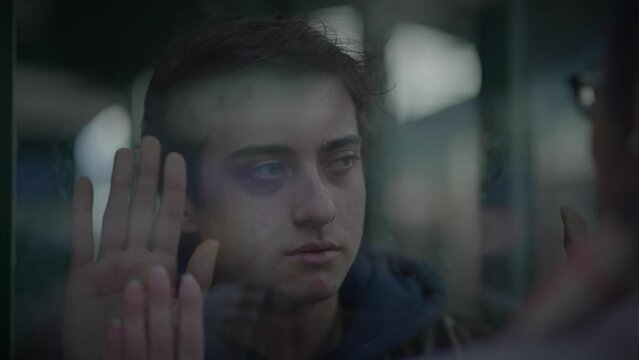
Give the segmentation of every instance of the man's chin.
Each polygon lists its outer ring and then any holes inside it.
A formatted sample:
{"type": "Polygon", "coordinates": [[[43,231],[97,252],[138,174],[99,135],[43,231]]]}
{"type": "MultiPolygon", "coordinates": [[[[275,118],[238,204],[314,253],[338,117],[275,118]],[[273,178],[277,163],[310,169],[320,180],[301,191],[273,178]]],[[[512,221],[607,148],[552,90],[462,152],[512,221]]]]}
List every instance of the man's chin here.
{"type": "Polygon", "coordinates": [[[306,307],[321,303],[329,300],[337,296],[339,288],[339,286],[311,287],[305,286],[300,289],[287,289],[287,290],[274,293],[269,302],[273,307],[283,309],[293,309],[306,307]]]}

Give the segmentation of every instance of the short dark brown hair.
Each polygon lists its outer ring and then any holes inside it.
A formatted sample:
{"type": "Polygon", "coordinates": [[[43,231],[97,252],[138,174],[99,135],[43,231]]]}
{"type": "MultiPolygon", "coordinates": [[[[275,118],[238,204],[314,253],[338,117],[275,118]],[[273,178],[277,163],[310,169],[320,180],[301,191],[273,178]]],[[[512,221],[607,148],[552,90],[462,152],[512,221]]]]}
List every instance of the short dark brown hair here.
{"type": "Polygon", "coordinates": [[[358,129],[363,140],[363,156],[368,152],[371,128],[367,113],[373,94],[373,73],[367,65],[367,58],[362,54],[356,58],[342,47],[336,37],[329,35],[330,29],[315,19],[314,27],[307,18],[297,16],[286,18],[267,18],[217,19],[211,20],[175,39],[168,47],[155,68],[146,95],[142,130],[144,135],[153,135],[161,141],[164,155],[172,150],[181,153],[187,160],[190,196],[197,187],[193,183],[198,177],[197,164],[188,160],[190,156],[198,157],[204,144],[189,144],[174,137],[173,123],[166,118],[166,105],[173,90],[180,85],[202,77],[233,73],[249,68],[262,69],[292,75],[312,72],[326,73],[339,78],[347,90],[355,106],[358,129]]]}

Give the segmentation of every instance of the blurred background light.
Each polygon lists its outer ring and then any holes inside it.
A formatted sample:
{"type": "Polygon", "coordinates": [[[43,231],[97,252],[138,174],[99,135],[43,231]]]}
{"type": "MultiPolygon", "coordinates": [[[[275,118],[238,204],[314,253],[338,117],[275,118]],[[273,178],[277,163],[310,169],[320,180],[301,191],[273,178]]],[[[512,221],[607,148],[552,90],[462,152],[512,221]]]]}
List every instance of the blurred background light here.
{"type": "Polygon", "coordinates": [[[481,83],[481,65],[478,53],[474,45],[463,39],[426,26],[408,22],[404,22],[397,25],[386,47],[385,62],[387,67],[389,88],[393,88],[388,94],[389,105],[393,110],[399,122],[418,120],[456,104],[472,99],[479,94],[481,83]]]}
{"type": "Polygon", "coordinates": [[[107,107],[101,111],[81,130],[76,139],[74,150],[77,167],[77,174],[81,176],[87,176],[94,181],[98,182],[109,181],[113,164],[113,159],[115,152],[120,148],[130,146],[131,126],[131,120],[128,111],[120,105],[115,104],[107,107]]]}
{"type": "Polygon", "coordinates": [[[101,231],[102,218],[109,194],[109,187],[115,152],[119,149],[130,146],[131,138],[131,117],[126,109],[118,104],[113,104],[100,111],[80,132],[75,140],[74,153],[77,176],[88,176],[93,183],[94,191],[93,225],[95,250],[99,249],[99,235],[101,231]]]}

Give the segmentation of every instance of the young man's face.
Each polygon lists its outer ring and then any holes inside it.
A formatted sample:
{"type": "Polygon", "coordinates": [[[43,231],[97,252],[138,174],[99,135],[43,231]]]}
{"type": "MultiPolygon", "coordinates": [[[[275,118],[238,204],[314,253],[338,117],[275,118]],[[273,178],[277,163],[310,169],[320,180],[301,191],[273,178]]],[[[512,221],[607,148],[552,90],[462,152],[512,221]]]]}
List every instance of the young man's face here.
{"type": "Polygon", "coordinates": [[[201,193],[204,200],[195,208],[193,217],[202,238],[213,238],[222,241],[215,276],[218,281],[238,283],[265,290],[287,302],[304,303],[320,301],[335,295],[352,263],[361,242],[365,208],[365,186],[361,157],[361,146],[353,103],[348,93],[336,78],[311,75],[288,77],[256,73],[250,75],[219,77],[203,82],[187,91],[182,115],[207,126],[208,139],[201,160],[201,193]]]}

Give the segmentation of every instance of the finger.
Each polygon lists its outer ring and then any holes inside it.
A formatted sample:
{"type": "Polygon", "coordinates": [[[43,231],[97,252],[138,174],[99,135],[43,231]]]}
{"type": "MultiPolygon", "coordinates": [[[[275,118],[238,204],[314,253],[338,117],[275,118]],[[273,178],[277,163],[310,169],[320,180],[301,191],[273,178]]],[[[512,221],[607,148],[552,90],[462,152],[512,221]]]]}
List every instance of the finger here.
{"type": "Polygon", "coordinates": [[[102,230],[100,245],[100,256],[116,251],[121,250],[126,238],[128,223],[128,213],[130,192],[134,165],[134,160],[132,151],[128,149],[119,149],[115,156],[114,164],[111,181],[111,186],[108,203],[103,217],[102,230]]]}
{"type": "Polygon", "coordinates": [[[174,353],[173,343],[174,345],[171,317],[171,286],[169,277],[165,269],[161,265],[151,269],[148,280],[148,284],[149,320],[148,324],[149,334],[149,345],[150,359],[156,360],[171,359],[174,353]]]}
{"type": "Polygon", "coordinates": [[[86,263],[91,262],[93,255],[93,224],[92,220],[93,198],[93,192],[92,185],[88,178],[84,177],[80,177],[76,182],[73,200],[72,221],[71,244],[70,243],[71,270],[74,270],[86,263]]]}
{"type": "Polygon", "coordinates": [[[114,319],[109,326],[107,330],[104,353],[103,354],[103,360],[121,360],[123,355],[122,352],[122,347],[123,333],[122,324],[119,319],[114,319]]]}
{"type": "Polygon", "coordinates": [[[164,170],[163,189],[160,208],[157,222],[154,233],[154,250],[159,250],[171,255],[177,256],[177,251],[181,230],[182,223],[184,218],[184,211],[186,195],[186,166],[183,157],[176,153],[172,153],[167,156],[164,170]]]}
{"type": "Polygon", "coordinates": [[[178,358],[181,360],[200,360],[204,358],[203,307],[202,293],[198,284],[194,277],[189,274],[185,274],[182,278],[179,293],[179,327],[178,350],[178,358]]]}
{"type": "Polygon", "coordinates": [[[588,230],[586,220],[574,209],[567,206],[562,206],[560,210],[562,220],[564,227],[564,248],[567,250],[582,239],[584,239],[587,235],[588,230]]]}
{"type": "Polygon", "coordinates": [[[155,137],[147,136],[141,140],[138,171],[135,188],[131,203],[128,233],[128,248],[146,248],[150,237],[155,212],[160,161],[161,146],[159,142],[155,137]]]}
{"type": "Polygon", "coordinates": [[[124,359],[130,360],[141,359],[145,359],[147,354],[146,334],[145,329],[144,298],[144,291],[140,280],[133,280],[127,286],[124,291],[122,312],[123,330],[124,339],[123,344],[124,359]]]}
{"type": "Polygon", "coordinates": [[[201,288],[203,295],[207,293],[213,278],[216,259],[219,251],[219,242],[215,240],[205,240],[198,245],[194,251],[187,265],[187,272],[195,277],[201,288]]]}

